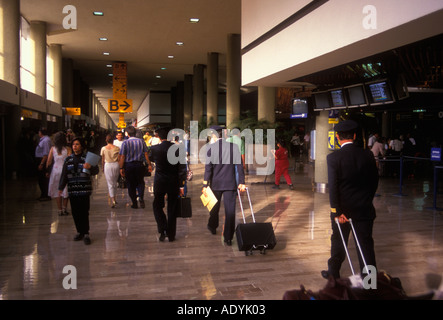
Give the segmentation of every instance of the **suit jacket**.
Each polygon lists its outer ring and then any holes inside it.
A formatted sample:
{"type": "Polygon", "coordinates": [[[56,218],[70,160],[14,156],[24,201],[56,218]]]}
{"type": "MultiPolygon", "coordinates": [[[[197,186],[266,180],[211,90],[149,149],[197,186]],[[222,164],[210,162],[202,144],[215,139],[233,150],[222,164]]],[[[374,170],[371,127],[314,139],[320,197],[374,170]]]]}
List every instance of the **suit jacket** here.
{"type": "Polygon", "coordinates": [[[245,184],[245,176],[241,159],[241,156],[238,147],[233,143],[228,142],[223,139],[219,139],[215,143],[207,145],[207,157],[205,165],[204,181],[204,185],[209,184],[212,189],[217,191],[236,190],[239,184],[245,184]]]}
{"type": "Polygon", "coordinates": [[[378,172],[373,154],[370,150],[363,149],[353,144],[347,144],[339,150],[335,151],[327,156],[329,195],[332,215],[336,211],[335,216],[343,214],[347,217],[356,220],[361,220],[374,219],[376,215],[374,206],[372,202],[378,186],[378,172]]]}
{"type": "Polygon", "coordinates": [[[155,145],[151,147],[150,160],[155,163],[154,192],[164,192],[179,191],[179,188],[184,186],[187,174],[186,159],[186,153],[182,145],[178,145],[169,141],[162,141],[162,143],[155,145]],[[169,159],[168,159],[168,150],[169,152],[169,159]]]}

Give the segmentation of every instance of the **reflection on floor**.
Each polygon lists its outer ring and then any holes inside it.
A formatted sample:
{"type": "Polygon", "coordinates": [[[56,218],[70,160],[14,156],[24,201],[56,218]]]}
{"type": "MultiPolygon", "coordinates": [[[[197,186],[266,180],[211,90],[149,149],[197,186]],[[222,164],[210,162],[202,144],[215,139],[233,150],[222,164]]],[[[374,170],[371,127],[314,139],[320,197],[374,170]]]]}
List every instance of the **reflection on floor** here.
{"type": "MultiPolygon", "coordinates": [[[[193,208],[193,217],[189,219],[178,219],[176,242],[159,242],[152,210],[152,178],[146,178],[145,209],[131,209],[128,204],[127,190],[119,190],[117,209],[110,209],[106,183],[102,172],[94,179],[95,189],[92,199],[90,220],[92,245],[88,246],[72,240],[75,232],[72,216],[58,216],[55,201],[45,202],[36,201],[38,194],[37,182],[32,179],[8,181],[1,186],[0,219],[0,299],[234,299],[252,299],[273,300],[280,299],[286,290],[299,288],[300,284],[314,291],[324,288],[325,280],[320,277],[320,270],[325,269],[329,253],[330,226],[328,195],[312,191],[313,165],[299,165],[291,172],[296,190],[290,191],[283,182],[280,190],[271,189],[272,184],[263,183],[265,177],[248,175],[247,179],[257,220],[272,222],[278,243],[276,247],[264,255],[258,253],[248,256],[238,250],[235,238],[232,247],[224,246],[221,227],[214,236],[206,228],[208,213],[200,201],[203,167],[194,166],[194,179],[188,185],[193,208]]],[[[443,266],[443,216],[440,211],[428,208],[433,206],[432,180],[405,180],[402,191],[408,195],[398,196],[399,184],[398,179],[382,177],[375,203],[377,214],[374,231],[378,267],[401,279],[406,292],[411,295],[427,292],[426,273],[441,275],[443,266]]],[[[346,261],[342,269],[342,277],[352,274],[346,261]]],[[[350,240],[351,257],[356,261],[355,247],[350,240]]],[[[243,222],[237,205],[237,221],[243,222]]]]}

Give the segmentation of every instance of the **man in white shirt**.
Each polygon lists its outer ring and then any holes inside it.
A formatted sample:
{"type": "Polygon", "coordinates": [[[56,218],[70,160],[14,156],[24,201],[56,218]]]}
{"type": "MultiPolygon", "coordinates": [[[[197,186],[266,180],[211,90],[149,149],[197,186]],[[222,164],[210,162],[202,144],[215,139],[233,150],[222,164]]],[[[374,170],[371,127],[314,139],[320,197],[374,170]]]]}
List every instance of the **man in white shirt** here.
{"type": "Polygon", "coordinates": [[[117,132],[116,138],[113,142],[113,146],[114,145],[120,148],[121,150],[121,146],[124,140],[123,139],[123,134],[120,130],[119,132],[117,132]]]}
{"type": "Polygon", "coordinates": [[[50,150],[52,146],[52,142],[47,134],[47,130],[45,128],[41,128],[38,133],[40,139],[35,151],[36,162],[38,165],[38,180],[39,186],[41,193],[40,197],[37,199],[40,201],[46,201],[51,199],[48,195],[49,177],[46,176],[46,164],[50,150]]]}

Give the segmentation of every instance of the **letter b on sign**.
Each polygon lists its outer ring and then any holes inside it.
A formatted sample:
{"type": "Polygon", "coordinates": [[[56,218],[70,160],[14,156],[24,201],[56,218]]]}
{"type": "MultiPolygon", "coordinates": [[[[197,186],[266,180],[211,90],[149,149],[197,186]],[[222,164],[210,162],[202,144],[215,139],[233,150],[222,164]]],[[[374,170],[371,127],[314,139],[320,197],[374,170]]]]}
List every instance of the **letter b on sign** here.
{"type": "Polygon", "coordinates": [[[77,289],[77,271],[75,267],[71,265],[66,265],[63,269],[63,273],[66,274],[68,274],[64,277],[63,282],[63,288],[67,290],[72,289],[77,289]]]}

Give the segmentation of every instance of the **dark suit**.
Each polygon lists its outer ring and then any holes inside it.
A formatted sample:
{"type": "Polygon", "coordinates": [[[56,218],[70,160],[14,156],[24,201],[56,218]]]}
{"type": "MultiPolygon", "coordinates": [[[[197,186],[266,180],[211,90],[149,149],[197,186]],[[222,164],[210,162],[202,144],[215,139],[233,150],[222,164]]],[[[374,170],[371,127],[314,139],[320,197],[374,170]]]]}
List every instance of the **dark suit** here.
{"type": "Polygon", "coordinates": [[[154,194],[153,209],[158,228],[159,233],[166,233],[170,241],[175,239],[176,229],[176,220],[175,209],[179,193],[179,188],[184,186],[186,179],[187,172],[186,165],[186,153],[182,145],[177,145],[168,141],[162,141],[162,143],[151,147],[151,151],[150,160],[155,163],[154,194]],[[167,195],[167,219],[163,209],[165,206],[165,195],[167,195]],[[170,155],[172,163],[168,160],[168,149],[172,147],[170,155]]]}
{"type": "MultiPolygon", "coordinates": [[[[327,156],[329,193],[331,208],[332,233],[331,240],[331,257],[328,261],[328,270],[331,275],[338,279],[341,265],[345,258],[345,253],[339,231],[334,219],[342,214],[348,218],[352,218],[353,223],[367,264],[376,267],[374,248],[374,244],[372,236],[372,228],[376,213],[372,202],[378,186],[378,172],[374,157],[371,151],[363,149],[351,143],[345,145],[339,150],[335,151],[327,156]]],[[[351,229],[349,222],[341,225],[346,244],[348,240],[351,229]]],[[[364,265],[359,253],[359,262],[362,271],[364,265]]]]}
{"type": "Polygon", "coordinates": [[[209,185],[214,193],[218,201],[211,211],[208,226],[215,230],[219,224],[219,216],[220,202],[223,195],[225,213],[224,240],[232,240],[235,230],[235,207],[238,184],[245,184],[245,177],[240,153],[237,146],[233,143],[227,142],[223,139],[219,139],[215,143],[207,145],[207,160],[205,165],[204,182],[204,186],[209,185]]]}

